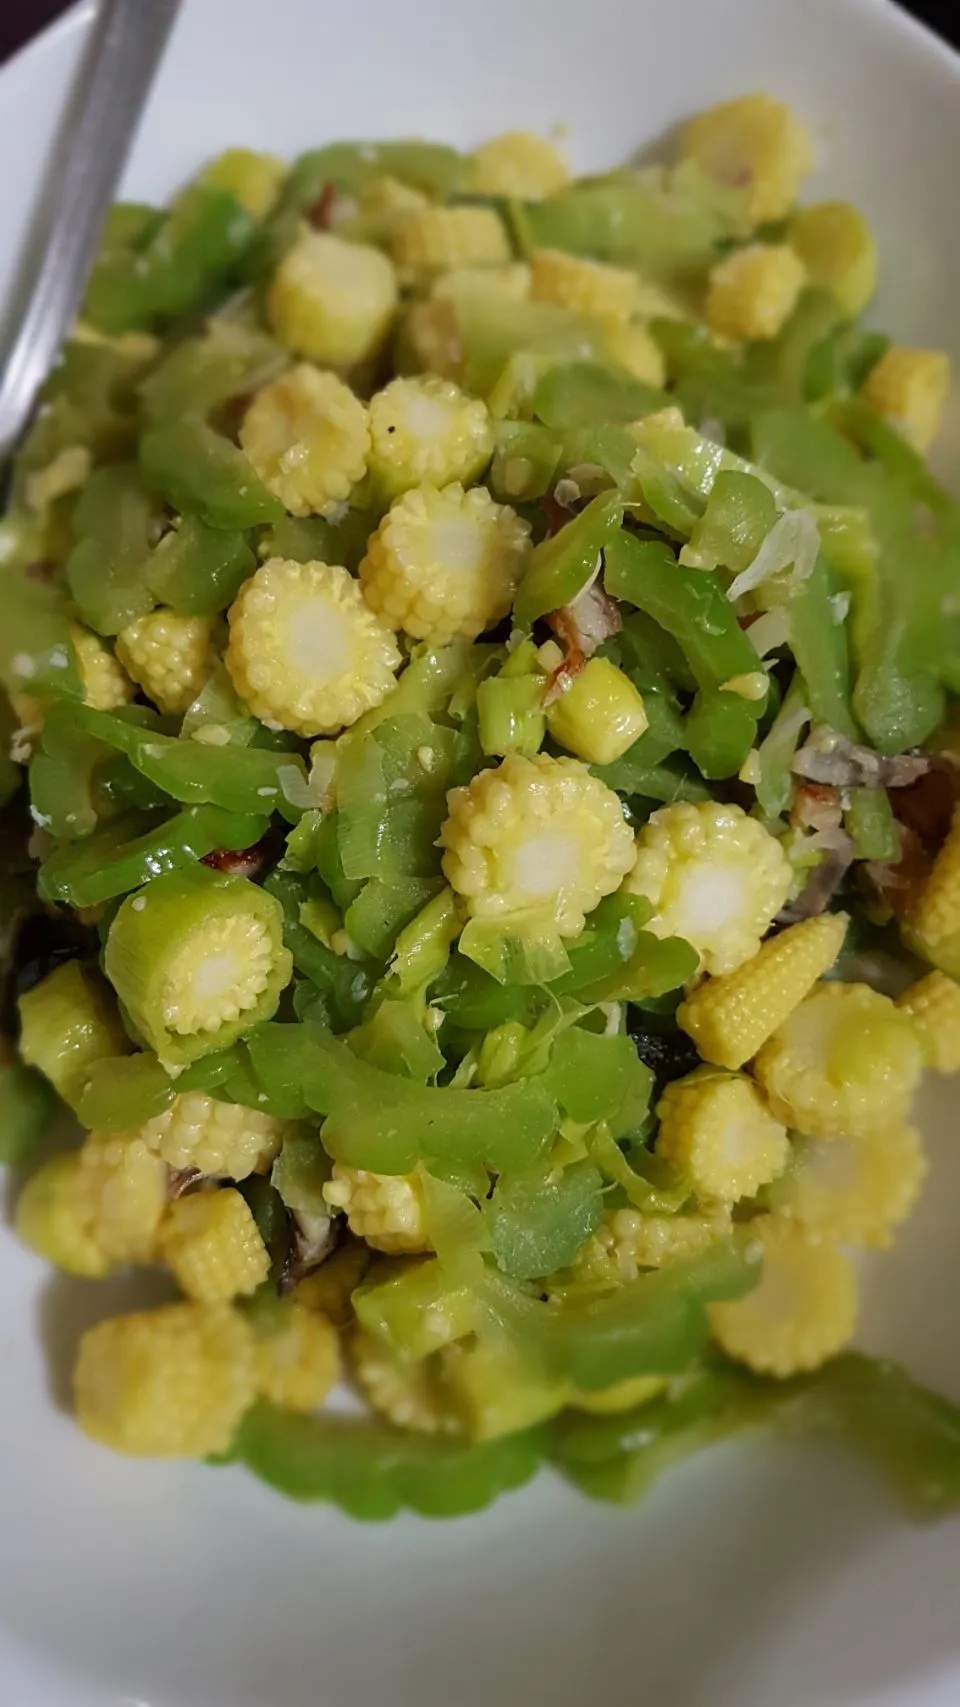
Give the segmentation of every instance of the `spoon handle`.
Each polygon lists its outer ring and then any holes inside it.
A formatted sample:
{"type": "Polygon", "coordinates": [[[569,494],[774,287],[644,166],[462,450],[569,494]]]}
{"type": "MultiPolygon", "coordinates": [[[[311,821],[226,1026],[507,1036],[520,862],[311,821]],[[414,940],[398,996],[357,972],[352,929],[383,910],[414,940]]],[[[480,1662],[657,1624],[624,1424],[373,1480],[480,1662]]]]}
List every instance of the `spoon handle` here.
{"type": "Polygon", "coordinates": [[[11,456],[31,416],[38,393],[52,367],[80,303],[105,216],[114,193],[180,0],[100,0],[96,21],[46,177],[5,332],[0,367],[0,467],[11,456]]]}

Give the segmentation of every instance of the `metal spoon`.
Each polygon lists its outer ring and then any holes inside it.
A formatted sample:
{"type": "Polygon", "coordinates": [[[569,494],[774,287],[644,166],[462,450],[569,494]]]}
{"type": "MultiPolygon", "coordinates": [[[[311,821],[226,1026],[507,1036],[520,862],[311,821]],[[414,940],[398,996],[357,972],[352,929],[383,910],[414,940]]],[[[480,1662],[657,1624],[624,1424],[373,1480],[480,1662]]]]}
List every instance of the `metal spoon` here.
{"type": "Polygon", "coordinates": [[[92,34],[63,123],[31,232],[3,336],[0,363],[0,469],[9,461],[29,421],[40,389],[52,367],[79,307],[107,208],[112,199],[179,4],[179,0],[101,0],[92,34]]]}

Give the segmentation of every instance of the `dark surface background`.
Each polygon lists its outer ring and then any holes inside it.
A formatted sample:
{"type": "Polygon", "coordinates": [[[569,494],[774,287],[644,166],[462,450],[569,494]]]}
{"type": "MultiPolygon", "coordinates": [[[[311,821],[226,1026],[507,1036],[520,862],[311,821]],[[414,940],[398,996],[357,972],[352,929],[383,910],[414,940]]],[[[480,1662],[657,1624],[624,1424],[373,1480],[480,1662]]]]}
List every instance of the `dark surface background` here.
{"type": "MultiPolygon", "coordinates": [[[[53,19],[68,8],[69,0],[0,0],[0,59],[5,58],[53,19]]],[[[904,8],[930,24],[935,10],[942,9],[942,0],[910,0],[904,8]]],[[[960,7],[954,20],[947,28],[941,22],[939,30],[960,47],[960,7]]],[[[138,0],[142,4],[148,4],[150,0],[138,0]]]]}

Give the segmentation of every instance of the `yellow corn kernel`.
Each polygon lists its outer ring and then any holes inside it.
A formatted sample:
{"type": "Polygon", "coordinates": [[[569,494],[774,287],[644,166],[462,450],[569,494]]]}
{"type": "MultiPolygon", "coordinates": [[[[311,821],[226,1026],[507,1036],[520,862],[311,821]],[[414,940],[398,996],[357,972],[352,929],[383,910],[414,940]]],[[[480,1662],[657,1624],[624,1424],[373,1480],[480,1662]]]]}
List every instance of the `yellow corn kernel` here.
{"type": "Polygon", "coordinates": [[[438,490],[426,484],[399,496],[370,540],[358,572],[367,603],[390,627],[438,643],[459,636],[472,639],[507,614],[530,551],[529,526],[508,506],[496,504],[484,487],[467,491],[457,482],[438,490]]]}
{"type": "Polygon", "coordinates": [[[351,242],[327,232],[304,232],[284,256],[269,283],[266,300],[267,317],[277,339],[296,354],[322,364],[347,368],[368,359],[383,343],[395,315],[398,294],[396,276],[389,258],[372,246],[351,242]]]}
{"type": "Polygon", "coordinates": [[[810,282],[831,294],[850,318],[857,316],[866,306],[876,288],[878,264],[876,246],[869,226],[860,212],[849,203],[837,201],[817,204],[799,210],[790,222],[788,240],[803,262],[810,282]]]}
{"type": "Polygon", "coordinates": [[[252,1332],[241,1316],[228,1307],[182,1303],[105,1320],[83,1335],[74,1376],[76,1412],[80,1427],[91,1437],[118,1452],[136,1456],[165,1457],[198,1457],[227,1450],[238,1422],[255,1396],[252,1332]]]}
{"type": "Polygon", "coordinates": [[[530,257],[531,278],[530,295],[533,300],[555,303],[583,316],[610,321],[628,321],[635,310],[637,297],[636,275],[632,271],[551,249],[534,250],[530,257]]]}
{"type": "Polygon", "coordinates": [[[911,1017],[919,1032],[926,1064],[937,1072],[946,1074],[960,1071],[960,984],[940,971],[934,971],[911,986],[898,998],[896,1006],[911,1017]]]}
{"type": "Polygon", "coordinates": [[[366,471],[371,434],[365,406],[339,377],[303,362],[260,389],[247,410],[239,431],[239,441],[261,481],[294,516],[327,515],[345,500],[366,471]]]}
{"type": "Polygon", "coordinates": [[[15,1215],[15,1230],[23,1242],[57,1267],[75,1275],[94,1278],[106,1274],[111,1266],[109,1259],[94,1237],[87,1194],[79,1189],[81,1167],[79,1151],[54,1156],[33,1173],[18,1197],[15,1215]]]}
{"type": "Polygon", "coordinates": [[[493,209],[476,206],[431,206],[409,213],[397,221],[391,235],[391,247],[394,261],[403,278],[414,279],[460,266],[504,266],[511,261],[510,245],[502,221],[493,209]]]}
{"type": "Polygon", "coordinates": [[[706,319],[711,331],[718,336],[736,341],[774,339],[792,314],[805,280],[805,268],[799,257],[789,245],[769,245],[756,243],[734,251],[711,269],[706,302],[706,319]]]}
{"type": "Polygon", "coordinates": [[[476,291],[487,296],[496,295],[510,301],[528,300],[530,293],[530,267],[521,262],[514,262],[502,267],[458,267],[439,274],[430,285],[430,297],[435,300],[461,300],[476,291]]]}
{"type": "Polygon", "coordinates": [[[634,861],[632,840],[618,796],[575,760],[537,755],[533,759],[510,754],[498,767],[479,772],[470,783],[447,794],[449,815],[441,830],[444,872],[452,888],[464,898],[470,917],[497,923],[518,915],[566,938],[577,936],[583,928],[586,916],[605,895],[615,891],[634,861]]]}
{"type": "Polygon", "coordinates": [[[574,1280],[601,1285],[617,1285],[636,1279],[643,1270],[661,1268],[673,1261],[690,1259],[730,1233],[731,1223],[729,1205],[716,1203],[709,1210],[674,1214],[647,1214],[629,1206],[607,1211],[598,1230],[581,1249],[572,1270],[574,1280]]]}
{"type": "Polygon", "coordinates": [[[253,713],[269,726],[285,728],[307,737],[331,735],[357,721],[364,712],[381,703],[393,687],[401,659],[392,635],[365,602],[358,584],[344,568],[315,561],[301,563],[272,556],[246,581],[229,613],[230,635],[225,661],[235,689],[253,713]]]}
{"type": "Polygon", "coordinates": [[[80,489],[86,482],[91,470],[92,460],[90,451],[86,446],[78,444],[64,448],[45,466],[28,475],[25,482],[24,497],[28,508],[35,512],[43,511],[60,497],[80,489]]]}
{"type": "Polygon", "coordinates": [[[209,618],[182,615],[171,609],[161,608],[130,623],[117,635],[116,648],[120,662],[149,698],[166,714],[179,714],[185,712],[204,686],[215,660],[211,639],[212,624],[209,618]]]}
{"type": "Polygon", "coordinates": [[[70,635],[85,703],[96,710],[111,711],[129,702],[134,697],[134,685],[115,656],[99,635],[76,622],[71,624],[70,635]]]}
{"type": "Polygon", "coordinates": [[[703,970],[716,975],[730,972],[757,953],[761,939],[786,900],[793,881],[793,871],[778,841],[738,807],[711,802],[700,804],[675,804],[654,812],[636,837],[637,860],[625,886],[629,893],[645,895],[655,910],[646,928],[661,937],[680,935],[700,953],[703,970]]]}
{"type": "Polygon", "coordinates": [[[435,1356],[415,1362],[404,1360],[390,1350],[382,1340],[362,1329],[357,1329],[350,1340],[350,1355],[354,1373],[361,1388],[373,1408],[397,1427],[427,1434],[459,1432],[459,1420],[440,1376],[435,1356]]]}
{"type": "Polygon", "coordinates": [[[694,1041],[703,1059],[723,1068],[736,1069],[751,1059],[833,964],[842,946],[848,922],[846,914],[826,914],[800,922],[763,943],[757,952],[735,970],[720,977],[706,979],[686,997],[677,1012],[677,1022],[694,1041]]]}
{"type": "Polygon", "coordinates": [[[954,814],[949,832],[936,858],[911,912],[910,924],[919,937],[934,947],[960,929],[960,808],[954,814]]]}
{"type": "Polygon", "coordinates": [[[321,1405],[339,1379],[341,1363],[338,1336],[332,1323],[321,1314],[294,1301],[284,1301],[255,1318],[255,1370],[258,1392],[271,1403],[285,1409],[303,1412],[313,1411],[321,1405]]]}
{"type": "Polygon", "coordinates": [[[784,1378],[798,1372],[813,1369],[841,1350],[853,1333],[858,1308],[855,1274],[847,1257],[831,1243],[815,1240],[794,1224],[766,1216],[754,1226],[763,1250],[763,1270],[757,1287],[740,1300],[709,1306],[713,1334],[723,1351],[759,1373],[784,1378]]]}
{"type": "Polygon", "coordinates": [[[341,1241],[333,1253],[297,1284],[292,1295],[295,1302],[324,1315],[338,1328],[345,1328],[353,1317],[352,1296],[370,1267],[372,1252],[362,1240],[349,1237],[341,1241]]]}
{"type": "Polygon", "coordinates": [[[492,453],[493,442],[488,409],[483,401],[467,397],[455,384],[435,374],[423,377],[395,379],[371,399],[369,410],[371,442],[370,467],[379,500],[387,503],[412,488],[427,482],[437,488],[456,482],[466,485],[479,478],[492,453]]]}
{"type": "Polygon", "coordinates": [[[648,727],[648,720],[642,697],[629,678],[609,660],[593,656],[564,692],[547,710],[547,727],[554,741],[589,764],[607,765],[620,758],[648,727]]]}
{"type": "Polygon", "coordinates": [[[655,1375],[641,1375],[623,1380],[606,1389],[591,1393],[572,1391],[568,1397],[568,1404],[573,1408],[595,1414],[617,1414],[650,1402],[661,1394],[668,1385],[668,1378],[655,1375]]]}
{"type": "Polygon", "coordinates": [[[821,1139],[799,1138],[793,1143],[791,1163],[766,1194],[769,1207],[779,1218],[790,1219],[812,1235],[860,1246],[889,1247],[893,1232],[912,1212],[928,1169],[919,1134],[911,1127],[899,1126],[858,1137],[839,1135],[821,1139]]]}
{"type": "Polygon", "coordinates": [[[668,1085],[657,1107],[660,1123],[655,1152],[687,1179],[700,1196],[731,1203],[750,1196],[779,1175],[788,1161],[789,1149],[785,1126],[769,1112],[753,1083],[743,1075],[725,1075],[706,1067],[668,1085]]]}
{"type": "Polygon", "coordinates": [[[928,450],[938,431],[950,384],[951,368],[948,356],[940,351],[891,346],[871,370],[862,389],[863,400],[894,427],[921,453],[928,450]]]}
{"type": "Polygon", "coordinates": [[[86,1206],[93,1238],[103,1253],[116,1262],[149,1262],[155,1258],[157,1235],[166,1204],[169,1178],[167,1166],[149,1147],[139,1134],[90,1134],[81,1148],[77,1189],[86,1206]]]}
{"type": "Polygon", "coordinates": [[[745,198],[743,225],[747,232],[763,222],[779,220],[790,210],[800,183],[813,162],[807,133],[791,110],[764,93],[754,93],[715,106],[695,116],[684,126],[680,141],[680,158],[694,160],[706,175],[726,187],[743,191],[745,198]]]}
{"type": "Polygon", "coordinates": [[[255,220],[264,220],[276,202],[287,171],[285,162],[276,156],[243,148],[230,148],[213,160],[201,173],[198,181],[210,187],[230,192],[255,220]]]}
{"type": "Polygon", "coordinates": [[[775,1114],[793,1128],[812,1136],[861,1135],[902,1123],[922,1071],[922,1051],[915,1026],[906,1014],[897,1011],[892,1001],[864,985],[829,982],[816,987],[760,1050],[753,1068],[775,1114]]]}
{"type": "Polygon", "coordinates": [[[604,325],[606,355],[635,378],[652,387],[660,388],[667,382],[666,359],[663,352],[645,325],[637,320],[607,319],[604,325]]]}
{"type": "Polygon", "coordinates": [[[417,1175],[382,1175],[334,1163],[331,1180],[323,1186],[323,1198],[334,1209],[345,1213],[350,1231],[369,1246],[391,1254],[422,1252],[432,1249],[425,1225],[423,1191],[417,1175]]]}
{"type": "Polygon", "coordinates": [[[150,1148],[175,1170],[196,1169],[205,1176],[241,1180],[254,1172],[265,1173],[281,1149],[288,1123],[255,1109],[216,1100],[199,1090],[179,1094],[169,1109],[145,1123],[139,1133],[150,1148]]]}
{"type": "Polygon", "coordinates": [[[478,148],[474,156],[471,189],[481,195],[513,197],[523,200],[537,200],[557,192],[569,181],[569,170],[554,145],[545,138],[530,132],[512,131],[494,137],[478,148]]]}
{"type": "Polygon", "coordinates": [[[187,1194],[169,1205],[159,1237],[160,1255],[172,1270],[183,1292],[199,1304],[227,1303],[238,1296],[253,1293],[269,1273],[270,1259],[249,1207],[240,1192],[231,1187],[187,1194]]]}

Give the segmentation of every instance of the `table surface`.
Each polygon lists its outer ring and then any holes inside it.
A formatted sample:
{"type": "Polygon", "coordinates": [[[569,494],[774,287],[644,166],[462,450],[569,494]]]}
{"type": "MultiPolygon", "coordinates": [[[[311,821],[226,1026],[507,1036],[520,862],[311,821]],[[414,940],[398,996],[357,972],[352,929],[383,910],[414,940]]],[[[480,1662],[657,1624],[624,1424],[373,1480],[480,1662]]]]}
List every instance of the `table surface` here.
{"type": "MultiPolygon", "coordinates": [[[[22,0],[0,0],[0,60],[8,56],[59,14],[68,9],[71,0],[29,0],[29,6],[22,0]]],[[[903,0],[906,9],[932,26],[936,12],[942,12],[942,0],[903,0]]],[[[960,47],[960,8],[949,25],[945,25],[942,17],[936,22],[940,32],[960,47]]],[[[139,0],[139,3],[149,4],[149,0],[139,0]]]]}

